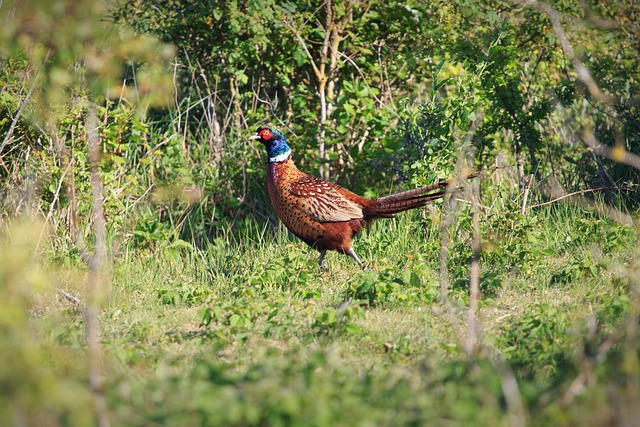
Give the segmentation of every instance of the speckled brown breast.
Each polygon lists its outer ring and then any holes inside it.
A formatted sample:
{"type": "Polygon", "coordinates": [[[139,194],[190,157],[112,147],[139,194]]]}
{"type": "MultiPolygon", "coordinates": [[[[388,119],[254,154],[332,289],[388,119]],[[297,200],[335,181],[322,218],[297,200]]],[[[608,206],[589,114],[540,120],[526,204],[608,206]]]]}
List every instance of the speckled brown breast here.
{"type": "Polygon", "coordinates": [[[291,159],[281,162],[268,164],[267,186],[271,202],[279,218],[291,232],[311,246],[320,250],[328,249],[342,252],[349,249],[351,240],[366,224],[362,208],[357,202],[367,203],[367,200],[334,184],[304,173],[297,169],[291,159]],[[350,200],[337,196],[336,192],[346,193],[350,200]]]}

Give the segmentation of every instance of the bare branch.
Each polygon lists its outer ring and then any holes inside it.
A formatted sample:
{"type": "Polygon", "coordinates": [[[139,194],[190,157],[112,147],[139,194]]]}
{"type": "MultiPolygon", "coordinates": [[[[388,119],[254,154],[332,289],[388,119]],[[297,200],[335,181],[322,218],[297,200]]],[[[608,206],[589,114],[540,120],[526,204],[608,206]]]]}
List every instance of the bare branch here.
{"type": "Polygon", "coordinates": [[[468,358],[472,358],[477,344],[477,328],[478,330],[476,315],[477,307],[480,296],[480,291],[479,287],[480,281],[480,262],[481,246],[480,225],[479,188],[478,181],[468,183],[470,199],[471,197],[472,221],[472,231],[473,235],[472,242],[472,256],[470,270],[470,295],[468,313],[468,322],[467,335],[465,345],[468,358]]]}
{"type": "Polygon", "coordinates": [[[605,190],[613,189],[618,190],[623,189],[631,189],[627,187],[622,188],[618,187],[604,186],[606,187],[600,187],[596,188],[577,191],[571,193],[565,194],[550,201],[533,205],[526,207],[526,211],[535,208],[543,206],[552,204],[564,199],[581,194],[583,194],[605,190]]]}
{"type": "MultiPolygon", "coordinates": [[[[480,199],[479,194],[480,190],[478,180],[471,181],[467,180],[465,184],[468,196],[471,202],[472,218],[472,240],[471,244],[472,254],[469,283],[470,289],[470,294],[467,321],[467,334],[464,344],[468,359],[472,361],[477,344],[477,339],[479,324],[477,317],[477,308],[480,297],[480,257],[481,253],[480,214],[480,199]]],[[[465,160],[467,164],[472,164],[475,151],[472,146],[472,139],[476,132],[478,127],[483,120],[483,110],[478,110],[465,139],[461,152],[465,153],[465,160]]]]}
{"type": "Polygon", "coordinates": [[[512,427],[522,427],[526,426],[526,412],[524,407],[516,378],[508,364],[503,361],[499,358],[496,358],[495,364],[500,375],[502,392],[508,409],[510,423],[508,424],[512,427]]]}
{"type": "Polygon", "coordinates": [[[586,145],[593,149],[596,154],[606,157],[617,162],[626,164],[640,170],[640,156],[639,156],[628,151],[620,145],[613,148],[599,142],[591,130],[587,128],[583,128],[582,133],[582,138],[586,145]]]}
{"type": "Polygon", "coordinates": [[[110,427],[106,401],[102,387],[100,372],[100,360],[101,350],[98,313],[99,294],[102,286],[103,278],[103,266],[106,258],[105,221],[103,209],[103,196],[102,191],[103,185],[99,173],[100,149],[100,138],[97,131],[98,125],[95,104],[89,104],[86,127],[89,147],[90,173],[91,177],[93,204],[95,247],[94,253],[89,265],[88,288],[88,300],[85,310],[85,318],[88,349],[89,380],[93,393],[99,427],[110,427]]]}
{"type": "Polygon", "coordinates": [[[617,29],[621,26],[616,22],[601,18],[592,12],[585,0],[580,0],[580,5],[582,8],[585,15],[585,18],[589,23],[598,28],[607,30],[610,29],[617,29]]]}
{"type": "Polygon", "coordinates": [[[593,98],[606,103],[611,102],[612,98],[601,90],[593,78],[589,70],[575,52],[560,22],[560,15],[554,7],[546,3],[542,3],[535,0],[513,0],[515,3],[527,8],[536,10],[547,15],[554,31],[563,50],[572,63],[579,80],[585,84],[590,93],[593,98]]]}

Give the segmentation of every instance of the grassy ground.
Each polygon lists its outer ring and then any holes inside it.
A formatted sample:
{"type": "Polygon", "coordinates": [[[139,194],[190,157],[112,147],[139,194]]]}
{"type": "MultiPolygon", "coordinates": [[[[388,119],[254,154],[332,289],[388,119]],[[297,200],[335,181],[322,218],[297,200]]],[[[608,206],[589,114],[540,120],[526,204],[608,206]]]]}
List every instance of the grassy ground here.
{"type": "MultiPolygon", "coordinates": [[[[551,206],[520,216],[516,207],[482,215],[483,244],[479,344],[472,358],[462,350],[466,333],[471,229],[468,213],[463,212],[454,227],[448,262],[448,305],[441,301],[439,208],[424,220],[419,211],[379,222],[357,240],[355,249],[373,271],[361,272],[349,257],[328,254],[329,271],[319,272],[315,253],[281,229],[277,236],[269,227],[250,223],[239,237],[221,236],[202,250],[183,245],[148,251],[117,248],[100,316],[103,348],[104,389],[113,425],[549,425],[614,425],[634,415],[632,403],[638,392],[638,352],[625,321],[634,306],[633,288],[638,285],[636,231],[577,207],[551,206]],[[589,376],[575,396],[570,385],[581,374],[589,376]]],[[[0,415],[32,425],[81,425],[92,418],[91,397],[86,382],[82,310],[52,290],[57,287],[84,300],[86,273],[79,268],[34,261],[29,254],[1,267],[5,306],[24,304],[29,312],[18,321],[5,317],[0,325],[9,333],[1,343],[17,371],[34,372],[46,368],[48,381],[0,371],[0,381],[18,391],[9,394],[9,405],[0,405],[0,415]],[[15,332],[26,324],[30,333],[15,332]]],[[[4,239],[4,256],[23,253],[11,243],[29,232],[13,228],[4,239]]]]}

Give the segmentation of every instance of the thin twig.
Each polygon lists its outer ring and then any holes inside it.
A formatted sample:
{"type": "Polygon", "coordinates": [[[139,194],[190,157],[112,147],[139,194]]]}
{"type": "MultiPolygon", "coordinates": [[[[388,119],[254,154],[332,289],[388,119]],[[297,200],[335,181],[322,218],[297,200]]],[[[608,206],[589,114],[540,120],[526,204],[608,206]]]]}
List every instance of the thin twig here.
{"type": "Polygon", "coordinates": [[[527,209],[526,207],[530,190],[531,182],[532,184],[534,175],[532,173],[526,183],[524,192],[523,201],[521,209],[521,214],[523,215],[526,213],[527,209]]]}
{"type": "MultiPolygon", "coordinates": [[[[441,227],[440,268],[440,297],[452,326],[460,328],[459,344],[468,350],[468,340],[463,339],[460,311],[455,308],[448,297],[449,280],[447,271],[448,259],[448,252],[451,236],[451,230],[454,222],[460,210],[455,193],[459,191],[460,183],[467,181],[468,176],[475,176],[482,175],[484,171],[474,174],[465,173],[465,161],[463,155],[466,150],[459,149],[458,167],[459,175],[463,177],[461,180],[457,178],[453,178],[449,180],[449,185],[445,187],[445,193],[443,207],[443,218],[441,227]]],[[[462,147],[468,147],[469,146],[477,129],[483,118],[482,111],[478,111],[476,117],[466,135],[462,147]]],[[[475,304],[469,313],[469,316],[473,316],[472,327],[474,332],[472,340],[475,347],[475,333],[476,329],[475,316],[475,304]]],[[[460,144],[456,144],[458,149],[460,144]]],[[[470,358],[472,353],[468,353],[470,358]]]]}
{"type": "Polygon", "coordinates": [[[594,382],[595,370],[597,364],[597,360],[601,359],[610,349],[614,345],[614,341],[610,336],[604,340],[597,350],[596,355],[584,361],[580,367],[580,371],[560,399],[560,405],[563,407],[569,407],[574,401],[577,396],[583,393],[586,387],[590,384],[594,382]]]}
{"type": "Polygon", "coordinates": [[[571,202],[576,204],[579,206],[587,207],[593,209],[597,214],[609,217],[611,219],[621,224],[629,226],[634,226],[635,223],[633,218],[630,215],[626,214],[620,210],[606,205],[602,203],[598,203],[596,202],[581,196],[577,196],[577,200],[575,202],[571,198],[571,202]]]}
{"type": "Polygon", "coordinates": [[[292,23],[287,19],[282,20],[285,24],[291,31],[297,39],[300,45],[304,50],[318,80],[321,80],[322,74],[316,64],[314,60],[313,56],[309,50],[305,41],[299,33],[294,27],[292,23]]]}
{"type": "MultiPolygon", "coordinates": [[[[31,149],[31,145],[28,145],[25,155],[24,169],[25,171],[24,175],[25,187],[24,192],[17,205],[15,210],[16,214],[19,214],[23,203],[27,202],[31,195],[31,183],[30,164],[29,162],[31,149]]],[[[27,210],[29,210],[29,205],[27,205],[27,210]]]]}
{"type": "Polygon", "coordinates": [[[35,87],[39,76],[39,72],[35,77],[33,82],[27,94],[21,103],[13,119],[9,129],[3,140],[2,144],[0,144],[0,156],[5,147],[10,141],[18,121],[23,109],[28,102],[35,87]]]}
{"type": "Polygon", "coordinates": [[[60,289],[57,289],[55,290],[65,298],[75,304],[78,305],[80,304],[80,300],[76,297],[60,289]]]}
{"type": "Polygon", "coordinates": [[[440,296],[441,300],[449,310],[450,304],[448,297],[448,291],[449,283],[447,271],[448,257],[448,251],[451,229],[456,211],[456,197],[451,196],[454,186],[449,186],[445,188],[445,193],[443,205],[443,219],[441,225],[440,259],[440,296]]]}
{"type": "Polygon", "coordinates": [[[347,55],[341,52],[338,52],[339,55],[344,58],[345,61],[350,63],[356,70],[360,75],[362,79],[365,84],[370,90],[369,92],[373,98],[377,101],[379,106],[383,107],[397,118],[399,115],[397,111],[393,108],[389,107],[389,104],[385,104],[374,92],[371,87],[366,77],[363,72],[360,68],[355,62],[354,60],[347,55]]]}
{"type": "Polygon", "coordinates": [[[62,185],[66,176],[74,162],[72,158],[68,164],[63,173],[61,177],[57,187],[47,215],[39,236],[37,244],[37,247],[39,247],[44,233],[51,218],[53,211],[58,200],[62,185]]]}
{"type": "Polygon", "coordinates": [[[617,187],[606,186],[590,189],[581,190],[566,194],[550,201],[529,206],[526,209],[527,211],[531,209],[551,204],[557,202],[566,198],[581,194],[611,189],[618,189],[616,190],[624,189],[628,189],[624,187],[621,188],[617,187]]]}

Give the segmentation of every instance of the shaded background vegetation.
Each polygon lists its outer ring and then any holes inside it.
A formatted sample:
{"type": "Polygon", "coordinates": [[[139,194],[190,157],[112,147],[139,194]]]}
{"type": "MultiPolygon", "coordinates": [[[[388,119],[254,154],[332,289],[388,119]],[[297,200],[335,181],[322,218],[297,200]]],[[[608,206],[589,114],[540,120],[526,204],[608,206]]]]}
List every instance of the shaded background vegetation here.
{"type": "Polygon", "coordinates": [[[100,108],[104,176],[108,217],[120,231],[126,230],[143,247],[164,231],[163,240],[180,237],[199,243],[247,216],[274,219],[264,200],[262,154],[245,136],[262,122],[281,127],[294,145],[299,165],[371,197],[404,180],[416,185],[449,175],[457,157],[454,138],[466,134],[478,112],[482,114],[470,144],[475,148],[475,166],[508,165],[506,172],[517,192],[528,186],[546,189],[546,196],[602,186],[609,202],[637,206],[637,195],[626,185],[637,180],[637,169],[596,156],[580,139],[586,128],[605,144],[637,152],[640,132],[638,105],[638,29],[633,2],[590,5],[570,1],[555,3],[575,50],[607,95],[609,102],[594,98],[573,70],[571,59],[561,48],[545,14],[516,2],[439,2],[389,5],[383,2],[174,2],[125,1],[97,7],[34,4],[34,13],[3,5],[6,17],[3,75],[2,143],[3,215],[10,216],[24,206],[25,193],[35,209],[56,214],[66,211],[72,239],[76,238],[75,222],[88,191],[75,191],[86,173],[84,123],[87,99],[100,108]],[[156,203],[154,212],[132,212],[140,200],[148,201],[158,187],[190,192],[181,205],[170,191],[164,196],[173,203],[156,203]],[[170,61],[171,48],[150,46],[142,36],[153,35],[175,47],[175,58],[170,61]],[[207,194],[195,210],[187,201],[207,194]],[[59,22],[68,22],[69,31],[60,31],[59,22]],[[172,99],[170,108],[156,108],[172,99]]]}
{"type": "MultiPolygon", "coordinates": [[[[396,188],[422,185],[456,174],[463,162],[476,169],[501,167],[482,182],[483,292],[490,301],[519,279],[567,289],[574,283],[607,283],[606,291],[583,298],[598,308],[598,333],[588,330],[572,341],[564,336],[573,324],[559,309],[542,302],[501,329],[494,344],[522,383],[525,408],[534,413],[539,406],[546,408],[537,422],[555,421],[580,422],[579,410],[599,401],[598,414],[614,424],[634,415],[611,416],[608,401],[639,392],[626,383],[638,380],[636,323],[638,270],[634,219],[640,203],[638,161],[631,153],[640,153],[640,28],[635,1],[423,1],[392,4],[380,1],[109,1],[1,2],[0,96],[0,221],[5,260],[0,281],[3,313],[19,313],[0,317],[1,347],[22,372],[63,359],[85,345],[77,328],[83,321],[72,314],[52,330],[41,355],[25,330],[40,315],[29,288],[41,292],[41,282],[77,283],[64,268],[82,277],[96,248],[96,201],[104,208],[109,252],[116,296],[138,285],[117,282],[123,277],[145,277],[138,269],[154,257],[166,258],[169,271],[151,279],[156,304],[197,308],[203,342],[224,348],[243,340],[260,324],[287,343],[292,335],[305,343],[299,319],[284,310],[285,301],[274,296],[296,277],[295,298],[327,303],[310,316],[312,337],[354,337],[375,308],[437,303],[437,260],[427,256],[441,250],[438,228],[445,220],[433,209],[398,231],[398,240],[377,230],[363,237],[373,258],[382,258],[386,247],[411,265],[381,260],[378,274],[345,281],[337,302],[360,301],[353,307],[334,309],[335,300],[314,287],[317,273],[303,268],[298,252],[278,252],[282,260],[264,259],[258,254],[288,240],[269,206],[264,186],[264,152],[246,139],[259,124],[270,123],[281,129],[291,143],[298,166],[372,198],[396,188]],[[556,386],[570,388],[573,377],[612,374],[613,391],[596,388],[572,415],[556,386]],[[101,144],[98,162],[90,160],[90,116],[95,115],[101,144]],[[572,210],[541,204],[560,198],[574,202],[572,210]],[[101,197],[92,192],[91,165],[100,177],[101,197]],[[577,348],[584,349],[584,371],[570,361],[577,348]],[[411,245],[411,233],[425,233],[425,241],[411,245]],[[15,229],[14,224],[33,220],[38,226],[15,229]],[[33,263],[49,265],[55,272],[34,270],[33,263]],[[609,335],[622,323],[632,332],[609,335]],[[25,253],[8,249],[24,239],[25,253]],[[615,349],[606,364],[600,353],[615,349]]],[[[394,395],[384,408],[405,407],[394,417],[372,410],[388,397],[382,377],[367,371],[354,382],[348,370],[325,353],[322,348],[298,363],[295,348],[282,366],[268,358],[230,375],[216,362],[203,356],[185,379],[167,375],[119,385],[132,390],[106,394],[117,416],[143,426],[128,413],[143,407],[145,420],[226,425],[305,423],[301,408],[317,402],[313,418],[319,425],[335,423],[343,407],[333,405],[345,394],[356,395],[351,424],[370,414],[373,423],[400,425],[446,418],[456,409],[437,407],[458,393],[465,409],[457,420],[469,422],[484,400],[477,383],[491,384],[488,409],[477,416],[487,425],[499,419],[517,425],[504,371],[481,357],[478,365],[461,363],[458,352],[415,384],[395,372],[394,395]],[[140,387],[161,387],[168,378],[181,396],[170,410],[145,394],[128,409],[123,405],[140,387]],[[179,406],[194,401],[193,383],[218,397],[215,403],[180,412],[179,406]],[[305,380],[292,387],[300,401],[273,387],[281,378],[305,380]],[[432,400],[402,401],[441,382],[432,400]],[[436,410],[432,419],[415,415],[436,410]]],[[[72,389],[87,390],[73,380],[85,366],[58,366],[70,375],[69,385],[52,374],[34,372],[32,379],[0,371],[0,382],[19,410],[0,405],[0,418],[11,415],[13,424],[41,424],[47,413],[59,411],[54,425],[83,424],[95,414],[78,410],[72,389]],[[53,389],[61,391],[48,409],[34,410],[34,400],[53,389]]],[[[464,306],[467,302],[472,214],[467,206],[456,219],[453,242],[447,246],[452,293],[464,306]]],[[[136,366],[136,349],[107,340],[107,353],[136,366]]],[[[420,346],[399,338],[390,346],[391,354],[413,356],[420,346]]],[[[102,317],[107,326],[117,312],[109,308],[102,317]]]]}

